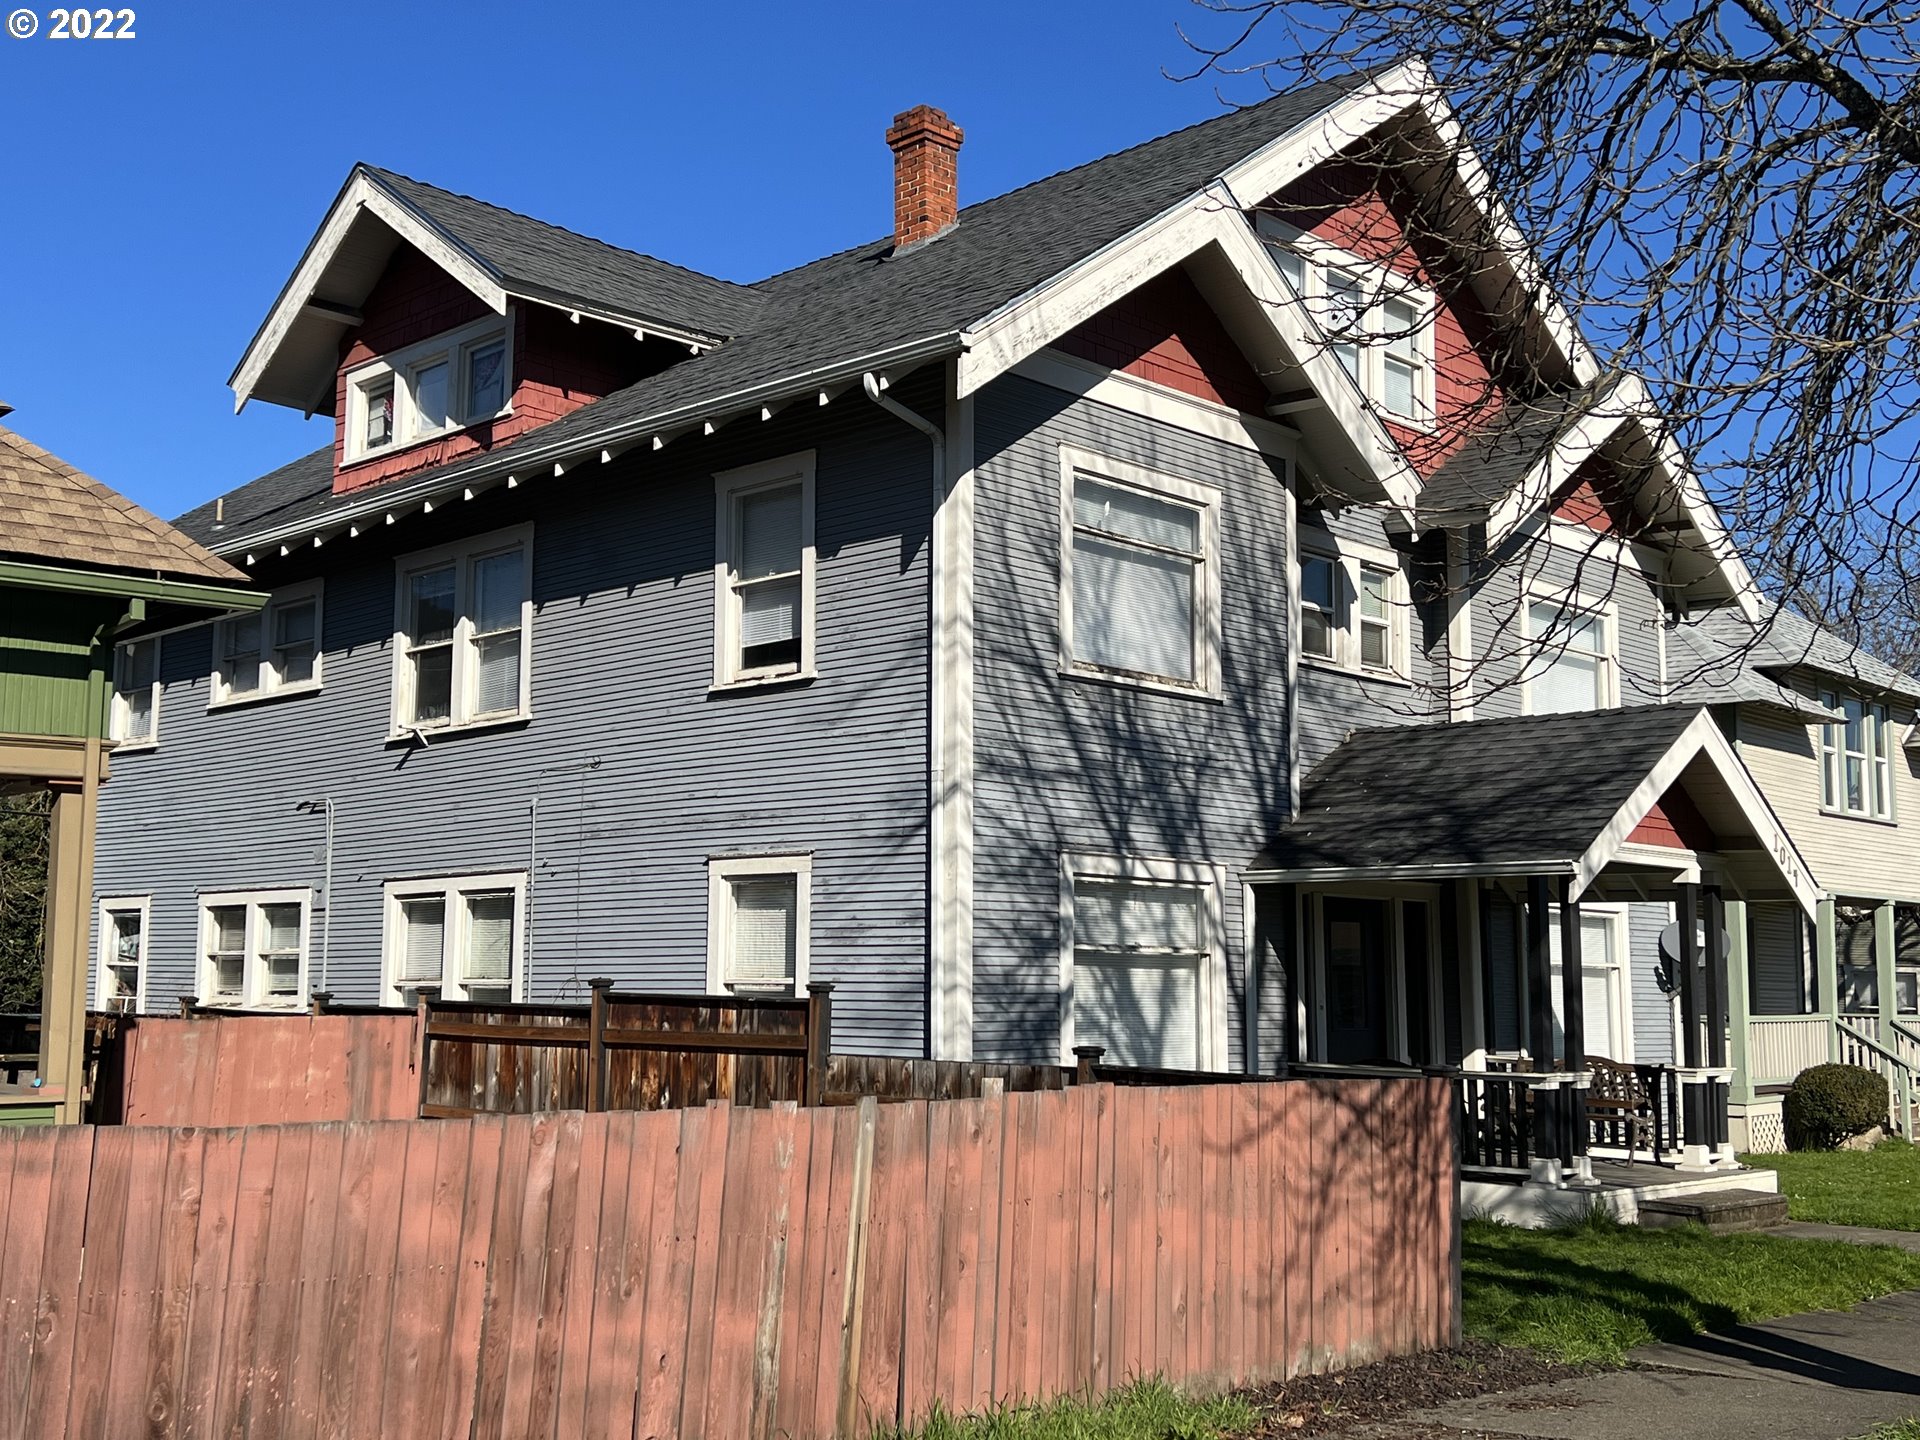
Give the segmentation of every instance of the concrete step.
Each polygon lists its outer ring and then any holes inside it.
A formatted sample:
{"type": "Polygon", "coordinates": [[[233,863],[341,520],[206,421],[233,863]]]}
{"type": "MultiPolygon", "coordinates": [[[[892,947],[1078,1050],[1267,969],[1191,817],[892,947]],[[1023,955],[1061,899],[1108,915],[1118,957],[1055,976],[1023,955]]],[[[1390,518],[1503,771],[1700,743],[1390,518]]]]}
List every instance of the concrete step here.
{"type": "Polygon", "coordinates": [[[1697,1222],[1716,1232],[1730,1232],[1764,1228],[1784,1223],[1788,1217],[1788,1201],[1784,1195],[1748,1189],[1729,1188],[1675,1196],[1640,1200],[1637,1207],[1639,1226],[1657,1228],[1697,1222]]]}

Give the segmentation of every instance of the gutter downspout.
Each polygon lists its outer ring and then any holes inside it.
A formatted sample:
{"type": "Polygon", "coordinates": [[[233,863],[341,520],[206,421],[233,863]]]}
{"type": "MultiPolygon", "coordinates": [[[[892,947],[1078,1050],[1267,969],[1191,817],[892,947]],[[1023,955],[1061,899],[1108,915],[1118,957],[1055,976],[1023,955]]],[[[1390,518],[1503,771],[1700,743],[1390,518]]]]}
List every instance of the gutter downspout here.
{"type": "Polygon", "coordinates": [[[929,787],[927,799],[928,869],[928,1035],[928,1054],[937,1054],[935,1032],[940,1001],[936,991],[939,975],[937,951],[941,948],[941,918],[948,900],[946,884],[942,880],[942,815],[947,779],[937,717],[942,703],[939,621],[943,572],[936,541],[936,522],[947,495],[946,435],[940,427],[884,393],[884,383],[874,371],[863,373],[860,384],[868,399],[927,437],[931,445],[931,503],[928,534],[929,740],[929,787]]]}

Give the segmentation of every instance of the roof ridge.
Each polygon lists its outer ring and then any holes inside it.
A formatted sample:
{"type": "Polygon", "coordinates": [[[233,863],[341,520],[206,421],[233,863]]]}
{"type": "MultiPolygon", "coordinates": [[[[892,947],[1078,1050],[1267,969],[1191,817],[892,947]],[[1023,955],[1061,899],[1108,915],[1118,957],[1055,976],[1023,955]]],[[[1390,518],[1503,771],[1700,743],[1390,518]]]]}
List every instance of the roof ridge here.
{"type": "Polygon", "coordinates": [[[465,201],[606,249],[622,256],[640,259],[669,268],[690,276],[750,293],[757,293],[758,282],[743,282],[731,280],[644,252],[610,242],[600,237],[531,215],[466,192],[453,190],[395,170],[361,161],[359,166],[377,177],[390,177],[453,198],[465,201]]]}
{"type": "MultiPolygon", "coordinates": [[[[1081,171],[1283,100],[1295,100],[1317,88],[1349,86],[1395,67],[1399,62],[1381,62],[1373,66],[1285,90],[1276,90],[1259,100],[1245,105],[1235,105],[1223,112],[1141,140],[1129,145],[1035,178],[958,209],[956,223],[970,212],[1008,200],[1038,186],[1049,184],[1081,171]]],[[[887,236],[878,236],[764,276],[755,286],[768,285],[799,272],[874,246],[891,244],[887,236]]]]}
{"type": "Polygon", "coordinates": [[[1702,702],[1679,700],[1665,700],[1650,704],[1626,704],[1595,710],[1479,717],[1469,720],[1409,725],[1377,725],[1356,727],[1347,733],[1348,741],[1367,736],[1404,734],[1409,729],[1443,729],[1449,732],[1475,727],[1513,726],[1548,721],[1648,713],[1658,711],[1696,711],[1705,707],[1702,702]]]}

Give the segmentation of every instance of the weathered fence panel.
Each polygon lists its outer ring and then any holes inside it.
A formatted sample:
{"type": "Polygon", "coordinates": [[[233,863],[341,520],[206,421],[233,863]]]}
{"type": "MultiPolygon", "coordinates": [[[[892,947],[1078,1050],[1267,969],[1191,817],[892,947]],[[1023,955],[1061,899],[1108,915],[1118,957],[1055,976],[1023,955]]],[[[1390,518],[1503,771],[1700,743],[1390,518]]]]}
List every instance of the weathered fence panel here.
{"type": "Polygon", "coordinates": [[[924,1415],[936,1402],[955,1410],[1108,1386],[1145,1373],[1212,1387],[1444,1344],[1453,1336],[1455,1181],[1446,1080],[1423,1078],[1154,1088],[1094,1085],[981,1099],[798,1109],[729,1107],[225,1129],[38,1130],[0,1136],[0,1436],[252,1434],[541,1435],[825,1440],[924,1415]]]}

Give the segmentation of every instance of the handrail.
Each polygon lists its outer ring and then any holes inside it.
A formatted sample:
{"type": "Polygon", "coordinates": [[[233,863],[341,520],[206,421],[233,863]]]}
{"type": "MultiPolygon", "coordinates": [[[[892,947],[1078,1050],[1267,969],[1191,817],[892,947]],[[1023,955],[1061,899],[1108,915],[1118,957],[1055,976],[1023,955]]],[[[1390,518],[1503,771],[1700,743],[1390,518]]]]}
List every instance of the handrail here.
{"type": "MultiPolygon", "coordinates": [[[[1887,1048],[1843,1019],[1836,1019],[1835,1024],[1843,1036],[1894,1067],[1900,1110],[1900,1134],[1910,1140],[1913,1138],[1913,1089],[1914,1067],[1894,1051],[1887,1048]]],[[[1895,1021],[1895,1029],[1905,1029],[1895,1021]]]]}

